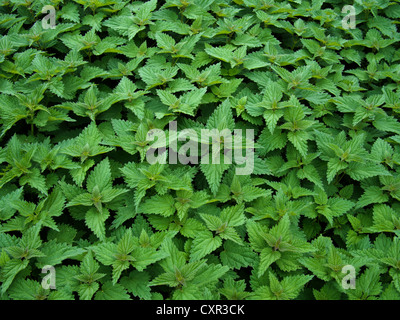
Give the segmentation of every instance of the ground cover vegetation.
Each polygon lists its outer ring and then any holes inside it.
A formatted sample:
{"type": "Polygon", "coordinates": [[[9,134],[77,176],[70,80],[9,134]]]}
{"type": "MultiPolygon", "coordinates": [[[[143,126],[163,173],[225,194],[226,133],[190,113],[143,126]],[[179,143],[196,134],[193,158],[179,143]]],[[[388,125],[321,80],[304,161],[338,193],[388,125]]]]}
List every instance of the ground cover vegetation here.
{"type": "MultiPolygon", "coordinates": [[[[354,299],[400,299],[400,125],[399,120],[400,100],[400,4],[398,0],[357,0],[352,3],[336,0],[169,0],[165,1],[75,0],[1,0],[0,13],[0,299],[142,300],[171,299],[341,300],[354,299]],[[155,129],[167,132],[166,154],[185,153],[185,143],[168,131],[170,122],[176,121],[178,131],[189,129],[198,134],[204,129],[239,133],[243,139],[239,147],[217,150],[217,158],[223,160],[227,152],[239,151],[251,158],[252,170],[247,174],[236,174],[242,163],[219,161],[172,161],[150,163],[145,155],[155,147],[148,133],[155,129]],[[254,139],[246,139],[246,131],[254,134],[254,139]]],[[[212,145],[200,139],[201,144],[212,145]]]]}

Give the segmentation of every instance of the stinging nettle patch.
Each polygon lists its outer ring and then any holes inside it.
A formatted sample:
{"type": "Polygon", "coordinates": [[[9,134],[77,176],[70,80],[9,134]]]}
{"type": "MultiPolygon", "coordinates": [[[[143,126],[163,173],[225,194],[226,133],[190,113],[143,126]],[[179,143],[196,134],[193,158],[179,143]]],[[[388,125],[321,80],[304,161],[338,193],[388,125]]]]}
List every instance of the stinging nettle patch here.
{"type": "Polygon", "coordinates": [[[8,0],[0,4],[0,300],[216,300],[197,309],[162,305],[154,312],[161,314],[247,314],[244,301],[229,306],[221,300],[400,300],[400,85],[400,3],[396,1],[367,1],[209,0],[160,1],[80,0],[8,0]]]}

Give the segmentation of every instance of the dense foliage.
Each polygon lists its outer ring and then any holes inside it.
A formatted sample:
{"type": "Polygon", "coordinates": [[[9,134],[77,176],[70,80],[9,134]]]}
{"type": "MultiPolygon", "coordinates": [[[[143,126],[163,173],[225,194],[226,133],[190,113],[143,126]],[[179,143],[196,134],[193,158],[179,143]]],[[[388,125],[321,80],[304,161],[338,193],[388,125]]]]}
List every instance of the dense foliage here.
{"type": "Polygon", "coordinates": [[[2,0],[0,10],[0,250],[0,299],[306,299],[400,299],[400,67],[399,0],[355,0],[355,24],[351,29],[342,8],[350,3],[338,0],[152,0],[147,2],[115,0],[2,0]],[[166,131],[171,153],[184,143],[167,131],[174,120],[179,130],[191,129],[198,134],[203,128],[255,133],[238,148],[255,161],[250,174],[236,174],[241,163],[189,162],[150,163],[145,156],[154,145],[148,134],[153,128],[166,131]],[[43,267],[54,266],[55,288],[45,287],[43,267]],[[355,269],[355,289],[342,285],[348,267],[355,269]],[[45,5],[55,9],[54,25],[46,15],[45,5]],[[252,141],[255,149],[245,148],[252,141]]]}

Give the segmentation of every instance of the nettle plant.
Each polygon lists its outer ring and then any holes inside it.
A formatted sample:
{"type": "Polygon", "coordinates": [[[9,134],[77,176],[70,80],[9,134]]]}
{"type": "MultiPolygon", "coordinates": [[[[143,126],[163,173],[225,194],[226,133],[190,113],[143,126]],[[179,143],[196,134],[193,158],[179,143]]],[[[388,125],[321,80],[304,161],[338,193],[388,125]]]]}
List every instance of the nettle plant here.
{"type": "MultiPolygon", "coordinates": [[[[82,299],[153,300],[170,299],[280,299],[293,300],[400,299],[400,34],[398,30],[400,4],[397,0],[355,1],[349,18],[347,1],[209,0],[126,1],[120,0],[3,0],[0,9],[0,299],[82,299]],[[236,134],[250,129],[253,137],[228,151],[224,135],[214,139],[222,146],[210,157],[222,161],[170,161],[192,150],[184,147],[189,138],[180,138],[169,130],[171,122],[176,124],[176,133],[191,129],[198,137],[203,130],[236,134]],[[240,175],[241,163],[224,161],[227,152],[239,152],[253,164],[249,172],[240,175]],[[166,156],[166,162],[149,162],[147,155],[155,151],[166,156]],[[148,136],[155,130],[165,133],[165,143],[148,136]],[[54,286],[44,281],[44,270],[50,270],[54,286]],[[351,280],[346,270],[353,270],[351,280]]],[[[213,145],[209,140],[200,140],[198,145],[213,145]]]]}

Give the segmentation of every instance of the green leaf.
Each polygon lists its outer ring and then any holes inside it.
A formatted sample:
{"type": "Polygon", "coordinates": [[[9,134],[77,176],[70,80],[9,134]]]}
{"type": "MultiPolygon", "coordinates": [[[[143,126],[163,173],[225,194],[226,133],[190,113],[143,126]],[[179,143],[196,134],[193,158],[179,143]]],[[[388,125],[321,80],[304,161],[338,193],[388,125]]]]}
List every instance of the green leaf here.
{"type": "Polygon", "coordinates": [[[101,213],[96,210],[97,209],[92,208],[87,211],[85,218],[85,223],[90,230],[101,240],[105,240],[106,233],[105,222],[109,216],[110,214],[107,209],[103,209],[101,213]]]}
{"type": "Polygon", "coordinates": [[[261,277],[268,269],[272,263],[276,261],[281,257],[281,253],[269,247],[267,247],[262,250],[260,254],[260,261],[258,269],[258,277],[261,277]]]}
{"type": "Polygon", "coordinates": [[[168,195],[159,196],[161,195],[156,195],[148,199],[140,206],[139,211],[144,213],[151,214],[159,214],[165,217],[166,217],[170,216],[174,214],[176,210],[174,206],[175,202],[174,198],[170,195],[166,194],[168,195]]]}
{"type": "Polygon", "coordinates": [[[13,281],[15,277],[19,272],[23,270],[28,266],[29,260],[12,259],[5,263],[5,264],[2,268],[0,275],[3,283],[2,284],[1,290],[2,294],[6,292],[6,291],[13,281]]]}
{"type": "Polygon", "coordinates": [[[190,255],[191,260],[195,261],[199,260],[212,252],[218,248],[222,245],[222,241],[220,237],[214,237],[212,233],[208,231],[203,231],[196,236],[193,241],[191,250],[190,255]]]}
{"type": "Polygon", "coordinates": [[[149,274],[145,271],[141,272],[134,270],[129,273],[129,277],[122,277],[120,281],[123,287],[124,287],[131,293],[135,296],[145,300],[150,300],[152,296],[151,295],[151,290],[148,284],[150,279],[149,274]]]}
{"type": "Polygon", "coordinates": [[[124,287],[120,284],[113,284],[110,282],[106,282],[101,288],[101,290],[96,293],[94,299],[97,300],[131,300],[129,295],[124,287]]]}

